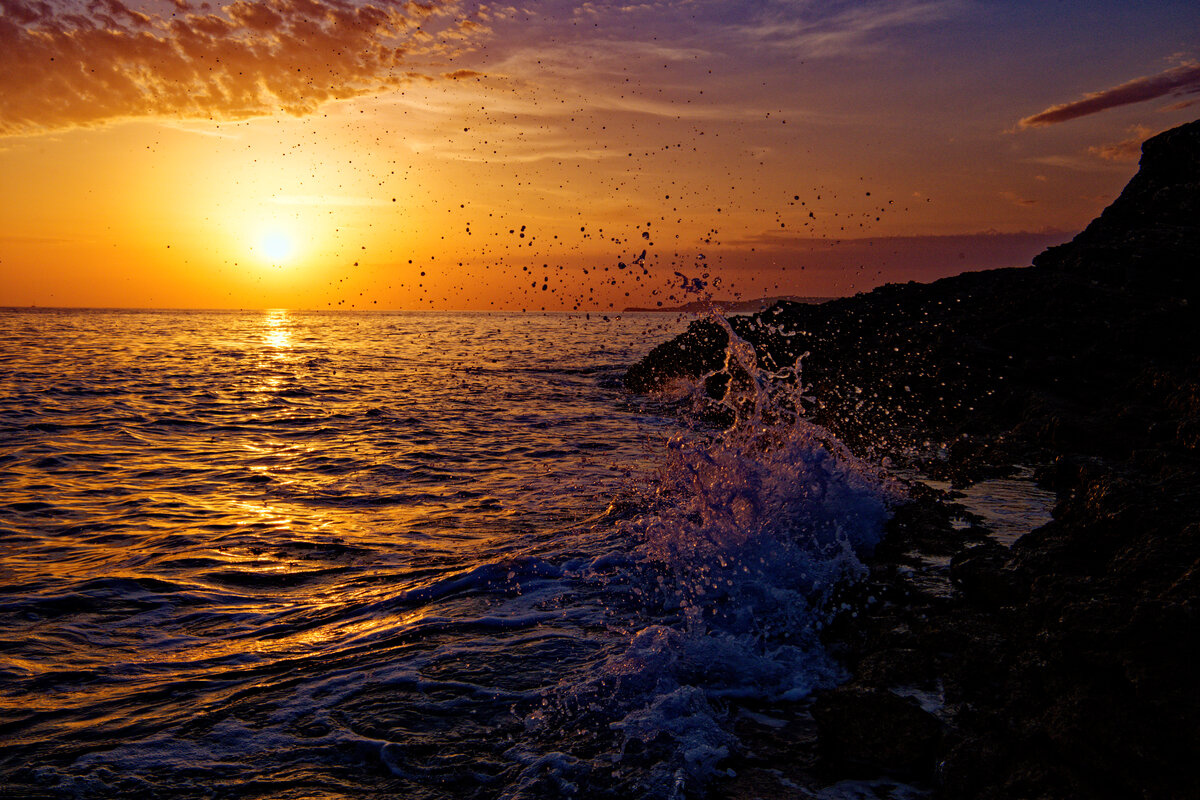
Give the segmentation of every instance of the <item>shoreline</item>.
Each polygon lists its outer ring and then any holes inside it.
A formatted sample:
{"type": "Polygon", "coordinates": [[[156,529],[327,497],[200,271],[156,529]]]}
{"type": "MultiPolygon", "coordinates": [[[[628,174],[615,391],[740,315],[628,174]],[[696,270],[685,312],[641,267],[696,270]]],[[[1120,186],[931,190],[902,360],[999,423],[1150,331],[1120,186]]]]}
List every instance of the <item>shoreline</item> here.
{"type": "MultiPolygon", "coordinates": [[[[1193,666],[1200,662],[1200,441],[1200,120],[1147,140],[1138,172],[1117,200],[1071,242],[1048,249],[1027,268],[968,273],[927,284],[894,285],[815,306],[786,303],[729,322],[769,369],[789,365],[805,351],[803,378],[820,402],[811,415],[859,453],[892,460],[959,488],[1036,464],[1035,482],[1058,496],[1052,521],[1005,546],[988,538],[978,523],[957,530],[950,520],[965,513],[954,494],[914,483],[914,501],[898,509],[872,559],[869,579],[846,590],[847,612],[827,631],[826,643],[852,673],[848,682],[789,712],[792,719],[777,729],[749,732],[753,747],[786,763],[784,771],[746,757],[708,793],[713,797],[797,797],[842,780],[910,781],[946,798],[1200,797],[1200,778],[1186,767],[1200,747],[1193,666]],[[941,597],[920,578],[931,570],[950,585],[941,597]]],[[[648,393],[679,377],[721,370],[727,337],[715,324],[701,320],[627,371],[626,387],[648,393]]],[[[713,375],[706,388],[718,398],[733,376],[713,375]]]]}

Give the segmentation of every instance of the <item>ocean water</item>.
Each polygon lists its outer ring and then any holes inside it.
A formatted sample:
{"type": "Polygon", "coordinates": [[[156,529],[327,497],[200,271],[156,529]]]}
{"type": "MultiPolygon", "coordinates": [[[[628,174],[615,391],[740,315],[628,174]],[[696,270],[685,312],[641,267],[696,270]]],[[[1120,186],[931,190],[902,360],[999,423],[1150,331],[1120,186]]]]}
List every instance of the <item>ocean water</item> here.
{"type": "Polygon", "coordinates": [[[780,394],[736,346],[729,359],[744,362],[738,425],[726,432],[685,427],[665,400],[631,398],[619,388],[623,369],[683,325],[668,314],[621,315],[3,310],[0,321],[0,788],[35,797],[496,798],[697,797],[740,745],[729,721],[746,700],[797,700],[843,676],[817,640],[832,587],[862,572],[861,556],[880,536],[895,488],[801,416],[803,393],[780,394]]]}

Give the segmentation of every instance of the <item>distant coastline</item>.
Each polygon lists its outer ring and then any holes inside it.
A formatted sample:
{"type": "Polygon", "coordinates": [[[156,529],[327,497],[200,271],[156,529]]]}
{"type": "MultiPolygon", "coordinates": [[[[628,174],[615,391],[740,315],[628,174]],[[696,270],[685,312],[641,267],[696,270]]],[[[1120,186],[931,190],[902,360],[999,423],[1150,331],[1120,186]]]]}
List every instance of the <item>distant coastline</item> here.
{"type": "Polygon", "coordinates": [[[695,301],[675,306],[647,307],[625,307],[622,313],[656,312],[671,313],[698,313],[712,308],[724,313],[759,312],[781,301],[787,301],[808,304],[819,304],[839,298],[833,297],[809,297],[785,295],[747,300],[724,299],[695,301]]]}

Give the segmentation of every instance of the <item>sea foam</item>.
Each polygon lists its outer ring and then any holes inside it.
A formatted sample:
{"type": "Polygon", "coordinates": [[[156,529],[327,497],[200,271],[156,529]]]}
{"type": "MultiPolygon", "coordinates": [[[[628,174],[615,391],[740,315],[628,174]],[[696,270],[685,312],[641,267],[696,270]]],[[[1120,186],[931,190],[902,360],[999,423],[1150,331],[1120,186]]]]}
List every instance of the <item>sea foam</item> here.
{"type": "Polygon", "coordinates": [[[618,736],[611,754],[618,775],[627,764],[638,791],[654,797],[679,797],[707,782],[739,745],[728,724],[731,704],[747,700],[795,701],[842,679],[843,671],[824,649],[818,635],[832,612],[829,606],[834,588],[865,573],[861,557],[877,545],[900,489],[879,470],[857,458],[827,430],[807,419],[803,410],[812,402],[800,378],[800,363],[773,373],[759,367],[753,349],[718,316],[730,338],[724,367],[694,384],[697,393],[715,377],[725,378],[727,390],[718,402],[735,421],[723,431],[695,425],[668,439],[638,514],[618,524],[636,545],[637,569],[619,573],[646,606],[641,618],[656,621],[630,633],[627,646],[613,650],[590,679],[561,686],[555,708],[546,711],[540,723],[605,725],[618,736]]]}

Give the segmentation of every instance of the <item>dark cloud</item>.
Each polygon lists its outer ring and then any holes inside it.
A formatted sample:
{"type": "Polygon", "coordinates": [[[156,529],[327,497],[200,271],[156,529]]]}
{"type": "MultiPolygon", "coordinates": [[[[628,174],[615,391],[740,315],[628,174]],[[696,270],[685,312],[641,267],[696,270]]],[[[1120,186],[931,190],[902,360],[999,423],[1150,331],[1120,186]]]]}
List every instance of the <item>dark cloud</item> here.
{"type": "Polygon", "coordinates": [[[306,114],[328,101],[352,97],[412,79],[424,62],[438,67],[436,74],[486,32],[484,13],[465,13],[457,3],[329,0],[235,0],[223,6],[180,0],[127,5],[119,0],[32,0],[0,0],[0,136],[99,124],[121,118],[152,117],[237,119],[273,113],[306,114]]]}
{"type": "Polygon", "coordinates": [[[1179,96],[1200,92],[1200,63],[1188,62],[1155,75],[1141,77],[1099,92],[1091,93],[1076,101],[1053,106],[1020,121],[1019,126],[1023,128],[1045,126],[1078,118],[1119,106],[1142,102],[1165,96],[1179,96]]]}

